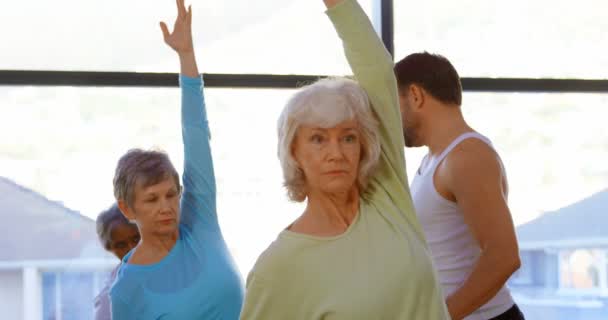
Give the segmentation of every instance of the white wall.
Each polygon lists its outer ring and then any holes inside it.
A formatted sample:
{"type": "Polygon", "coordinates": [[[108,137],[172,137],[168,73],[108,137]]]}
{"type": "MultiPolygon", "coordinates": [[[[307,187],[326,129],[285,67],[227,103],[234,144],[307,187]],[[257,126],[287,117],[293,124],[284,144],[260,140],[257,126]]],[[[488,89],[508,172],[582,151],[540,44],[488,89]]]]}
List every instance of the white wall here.
{"type": "Polygon", "coordinates": [[[20,271],[0,271],[0,318],[5,319],[23,319],[23,304],[22,300],[23,296],[22,283],[22,272],[20,271]]]}

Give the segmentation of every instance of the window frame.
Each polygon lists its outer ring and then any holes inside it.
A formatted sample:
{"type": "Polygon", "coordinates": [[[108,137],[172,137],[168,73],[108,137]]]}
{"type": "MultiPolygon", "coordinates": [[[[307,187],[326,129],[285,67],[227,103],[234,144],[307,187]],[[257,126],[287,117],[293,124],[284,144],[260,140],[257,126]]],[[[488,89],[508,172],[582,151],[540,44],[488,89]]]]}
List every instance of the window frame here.
{"type": "MultiPolygon", "coordinates": [[[[176,73],[101,72],[76,71],[0,70],[0,86],[6,85],[13,86],[98,86],[135,87],[174,87],[178,86],[176,73]]],[[[541,92],[564,93],[568,92],[591,93],[608,93],[608,80],[576,79],[561,79],[511,78],[500,77],[494,78],[475,78],[463,77],[462,82],[464,91],[491,92],[541,92]]],[[[256,88],[297,88],[303,84],[330,75],[306,75],[298,74],[294,75],[274,74],[226,74],[214,73],[204,75],[207,87],[256,88]]],[[[394,56],[394,0],[374,0],[372,19],[389,53],[394,56]]]]}

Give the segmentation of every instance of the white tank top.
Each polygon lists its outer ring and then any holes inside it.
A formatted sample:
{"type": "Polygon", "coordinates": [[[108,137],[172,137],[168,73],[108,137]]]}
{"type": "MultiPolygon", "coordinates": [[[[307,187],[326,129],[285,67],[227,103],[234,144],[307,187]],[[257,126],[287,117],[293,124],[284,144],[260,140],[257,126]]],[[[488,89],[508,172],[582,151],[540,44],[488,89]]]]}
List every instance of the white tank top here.
{"type": "MultiPolygon", "coordinates": [[[[438,165],[449,153],[455,147],[465,139],[473,138],[481,140],[493,148],[489,139],[475,132],[469,132],[458,137],[436,158],[428,162],[428,154],[423,160],[420,168],[417,172],[410,188],[415,208],[426,237],[433,260],[445,297],[449,296],[461,286],[472,271],[480,253],[480,249],[469,230],[464,220],[462,212],[457,204],[442,197],[437,191],[434,185],[433,178],[438,165]]],[[[514,302],[507,287],[503,286],[495,296],[464,320],[486,320],[499,315],[503,313],[513,306],[514,302]]]]}

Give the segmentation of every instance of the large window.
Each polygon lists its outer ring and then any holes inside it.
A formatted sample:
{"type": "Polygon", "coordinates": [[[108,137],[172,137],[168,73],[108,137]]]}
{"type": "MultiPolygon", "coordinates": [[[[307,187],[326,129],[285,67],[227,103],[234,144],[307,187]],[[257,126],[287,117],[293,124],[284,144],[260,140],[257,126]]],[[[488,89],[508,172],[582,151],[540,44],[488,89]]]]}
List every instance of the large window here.
{"type": "Polygon", "coordinates": [[[108,274],[97,272],[70,272],[45,272],[42,274],[43,292],[43,305],[42,320],[69,319],[80,320],[93,319],[93,305],[90,303],[83,303],[83,301],[93,300],[101,289],[100,285],[108,274]]]}
{"type": "Polygon", "coordinates": [[[606,250],[596,249],[579,249],[560,252],[560,288],[570,292],[574,290],[594,294],[602,293],[608,295],[608,288],[604,281],[607,276],[608,270],[605,263],[608,253],[606,250]]]}
{"type": "MultiPolygon", "coordinates": [[[[10,116],[0,118],[0,135],[15,137],[0,141],[0,175],[11,179],[92,218],[113,202],[112,179],[118,158],[130,148],[161,148],[168,152],[177,169],[181,172],[183,160],[179,112],[179,89],[74,88],[70,87],[36,88],[0,87],[0,103],[10,116]]],[[[215,89],[206,89],[206,100],[212,133],[212,146],[218,186],[218,213],[225,235],[240,268],[246,274],[262,249],[299,213],[297,204],[288,202],[282,184],[280,167],[276,153],[276,123],[279,114],[292,90],[275,90],[215,89]],[[256,230],[254,239],[250,239],[252,225],[256,230]]]]}
{"type": "Polygon", "coordinates": [[[396,58],[400,59],[410,53],[424,50],[442,54],[449,58],[463,76],[470,77],[574,78],[591,78],[608,79],[608,41],[608,20],[604,17],[608,9],[608,2],[601,0],[582,0],[575,4],[566,0],[538,0],[490,1],[468,0],[455,2],[446,0],[431,0],[422,2],[406,1],[394,1],[396,58]]]}
{"type": "MultiPolygon", "coordinates": [[[[94,217],[113,202],[112,179],[117,159],[131,147],[166,149],[179,172],[183,166],[179,110],[179,89],[110,86],[95,87],[45,86],[0,86],[0,178],[0,232],[0,298],[0,309],[14,319],[92,319],[92,300],[118,260],[103,251],[95,235],[94,217]],[[27,241],[29,233],[52,237],[47,241],[27,241]],[[17,227],[23,238],[1,238],[17,227]],[[85,272],[73,266],[86,265],[85,272]]],[[[599,0],[584,0],[574,5],[564,0],[494,2],[433,0],[424,2],[394,1],[394,37],[395,59],[422,50],[443,54],[452,61],[462,77],[481,77],[481,83],[500,78],[608,79],[608,37],[607,2],[599,0]]],[[[606,129],[608,93],[482,92],[464,91],[463,111],[469,123],[492,140],[506,167],[510,186],[509,202],[516,227],[608,188],[608,135],[606,129]]],[[[171,21],[174,16],[174,1],[105,1],[101,3],[70,0],[46,1],[0,1],[0,29],[5,30],[0,58],[0,84],[8,70],[83,71],[127,72],[135,80],[140,72],[177,72],[175,54],[163,44],[158,21],[171,21]]],[[[212,136],[211,142],[218,186],[218,213],[222,231],[244,278],[260,253],[303,211],[303,205],[287,201],[276,151],[276,120],[293,89],[254,89],[232,88],[208,87],[205,92],[212,136]]],[[[204,73],[280,75],[342,75],[350,72],[337,37],[324,12],[322,1],[231,0],[193,3],[197,57],[204,73]]],[[[546,257],[539,253],[532,264],[524,266],[514,278],[529,288],[543,282],[531,295],[513,288],[514,297],[531,319],[597,320],[608,311],[608,259],[604,246],[597,249],[577,248],[546,257]]],[[[411,180],[426,149],[406,149],[408,175],[411,180]]],[[[358,0],[379,27],[381,6],[387,0],[358,0]]],[[[256,75],[249,80],[252,88],[259,84],[256,75]]]]}
{"type": "MultiPolygon", "coordinates": [[[[0,69],[125,71],[176,72],[177,62],[172,51],[164,46],[158,22],[162,20],[169,22],[175,17],[175,1],[132,1],[108,0],[101,3],[86,1],[68,0],[46,1],[42,0],[24,1],[0,0],[0,28],[7,31],[3,40],[5,44],[0,51],[0,69]]],[[[322,1],[237,0],[233,1],[194,1],[194,33],[201,70],[214,73],[317,74],[342,74],[348,72],[339,43],[328,18],[323,15],[324,7],[322,1]]],[[[361,0],[368,13],[372,13],[372,0],[361,0]]]]}
{"type": "MultiPolygon", "coordinates": [[[[509,202],[516,225],[527,222],[544,212],[555,210],[580,200],[608,186],[608,170],[599,159],[608,158],[608,137],[605,133],[605,123],[603,119],[608,116],[608,94],[594,95],[590,94],[476,93],[466,92],[463,97],[463,111],[470,125],[492,140],[504,163],[509,180],[510,188],[509,202]]],[[[418,160],[426,150],[420,148],[406,151],[406,156],[411,155],[408,159],[408,171],[411,178],[418,165],[418,160]]]]}
{"type": "MultiPolygon", "coordinates": [[[[111,180],[117,159],[127,150],[134,147],[158,147],[167,151],[180,172],[183,160],[179,119],[179,93],[178,89],[75,88],[71,87],[33,88],[0,88],[0,102],[11,117],[0,118],[0,135],[15,137],[0,141],[0,175],[8,177],[92,218],[113,201],[111,180]]],[[[542,213],[568,205],[608,186],[608,171],[599,159],[608,158],[608,136],[603,134],[604,119],[608,118],[608,95],[558,94],[465,93],[463,110],[471,125],[490,138],[504,161],[510,184],[510,204],[516,225],[529,221],[542,213]]],[[[282,176],[276,153],[276,119],[292,90],[257,90],[208,88],[206,92],[218,186],[218,212],[229,244],[233,249],[242,272],[247,273],[259,252],[299,213],[300,206],[287,201],[282,184],[282,176]],[[248,239],[252,225],[257,229],[255,239],[248,239]]],[[[425,149],[406,149],[408,172],[412,178],[425,149]]]]}

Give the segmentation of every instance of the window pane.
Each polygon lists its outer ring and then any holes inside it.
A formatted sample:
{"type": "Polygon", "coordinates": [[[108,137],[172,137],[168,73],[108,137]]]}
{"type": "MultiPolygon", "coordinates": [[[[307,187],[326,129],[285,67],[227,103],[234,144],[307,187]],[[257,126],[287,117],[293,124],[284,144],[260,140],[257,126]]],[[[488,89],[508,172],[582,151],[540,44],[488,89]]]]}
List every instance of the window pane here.
{"type": "Polygon", "coordinates": [[[461,76],[472,77],[588,78],[606,79],[608,75],[608,22],[606,18],[608,2],[601,0],[582,0],[575,4],[566,0],[539,0],[489,1],[469,0],[463,1],[431,0],[422,2],[404,1],[394,1],[395,19],[395,44],[396,58],[400,59],[412,52],[427,51],[444,55],[455,65],[461,76]]]}
{"type": "Polygon", "coordinates": [[[56,315],[57,311],[56,309],[57,301],[56,302],[57,297],[56,293],[57,289],[57,278],[55,273],[43,273],[42,280],[42,287],[43,319],[46,320],[56,319],[56,315]]]}
{"type": "Polygon", "coordinates": [[[605,253],[601,250],[576,249],[578,250],[568,250],[563,253],[560,262],[562,265],[561,271],[562,287],[568,289],[600,289],[600,271],[602,266],[600,264],[600,255],[605,253]]]}
{"type": "MultiPolygon", "coordinates": [[[[135,0],[130,1],[110,0],[100,2],[69,0],[47,1],[43,0],[23,1],[0,0],[0,29],[5,31],[3,41],[6,45],[0,51],[0,69],[78,70],[172,72],[178,67],[175,54],[164,44],[158,22],[162,20],[172,26],[175,15],[175,2],[135,0]]],[[[341,45],[324,11],[322,1],[233,0],[229,1],[203,1],[193,2],[193,28],[199,61],[204,72],[224,73],[343,74],[349,71],[344,60],[341,45]]],[[[360,0],[362,4],[370,14],[372,0],[360,0]]]]}
{"type": "MultiPolygon", "coordinates": [[[[166,150],[180,173],[182,168],[182,150],[179,123],[179,91],[175,89],[142,89],[49,87],[0,87],[0,104],[6,116],[0,118],[0,135],[12,138],[0,140],[0,175],[26,188],[30,188],[54,202],[53,208],[63,205],[88,217],[75,219],[76,213],[69,211],[56,224],[40,223],[43,213],[28,222],[28,227],[37,230],[63,230],[67,226],[72,228],[60,235],[78,236],[83,245],[72,249],[72,259],[77,260],[85,257],[106,258],[111,262],[98,269],[110,270],[117,260],[104,254],[96,238],[92,219],[113,201],[111,180],[117,159],[129,148],[157,146],[166,150]]],[[[470,124],[491,139],[504,161],[510,179],[510,205],[516,225],[521,225],[545,213],[576,202],[608,187],[608,171],[600,159],[608,159],[608,137],[605,133],[605,120],[608,116],[608,95],[594,94],[535,94],[465,93],[463,110],[470,124]]],[[[207,89],[206,93],[218,190],[218,213],[225,238],[243,275],[247,274],[257,257],[286,225],[292,222],[304,207],[288,202],[282,187],[282,174],[276,155],[276,120],[292,90],[207,89]]],[[[569,298],[558,295],[557,285],[544,281],[532,297],[522,288],[513,288],[514,297],[526,312],[536,308],[539,301],[564,301],[569,298]]],[[[546,262],[544,267],[534,266],[531,278],[557,276],[558,259],[538,259],[546,262]]],[[[409,178],[413,175],[425,150],[409,148],[406,152],[409,178]]],[[[546,305],[540,314],[562,313],[558,307],[547,310],[546,305]]],[[[19,223],[15,214],[8,217],[12,225],[19,223]]],[[[20,203],[22,208],[29,208],[32,200],[20,203]]],[[[572,316],[568,319],[594,319],[590,317],[572,316]]],[[[62,240],[62,247],[76,241],[62,240]]],[[[33,246],[43,246],[42,241],[33,241],[33,246]]],[[[2,199],[0,204],[5,205],[10,200],[2,199]]],[[[20,245],[29,246],[25,239],[20,245]]]]}
{"type": "MultiPolygon", "coordinates": [[[[465,92],[463,99],[463,112],[470,125],[491,139],[505,165],[509,181],[509,204],[516,227],[520,227],[541,217],[556,217],[555,211],[582,201],[598,194],[600,201],[591,206],[584,206],[575,214],[583,224],[576,226],[560,223],[549,233],[560,241],[545,241],[544,246],[528,251],[531,243],[520,238],[522,263],[529,264],[523,268],[532,268],[532,284],[511,283],[511,290],[515,300],[529,319],[575,320],[602,319],[608,311],[608,307],[597,293],[592,295],[585,289],[576,289],[565,292],[558,287],[559,260],[553,258],[555,252],[567,244],[573,246],[578,242],[597,247],[608,238],[608,229],[597,228],[593,220],[584,220],[591,214],[597,214],[597,210],[608,207],[608,197],[602,196],[608,188],[608,170],[600,159],[608,158],[608,135],[606,135],[604,118],[608,117],[608,111],[605,107],[608,102],[608,95],[580,94],[480,93],[465,92]],[[538,249],[538,254],[532,259],[526,259],[526,252],[533,252],[538,249]]],[[[412,154],[408,163],[408,172],[414,171],[419,163],[412,154]]],[[[537,233],[547,232],[540,227],[537,233]]],[[[425,150],[412,150],[423,154],[425,150]]]]}
{"type": "MultiPolygon", "coordinates": [[[[15,138],[0,140],[0,176],[5,176],[93,219],[113,202],[112,180],[117,159],[130,148],[139,147],[147,148],[158,147],[167,151],[180,174],[183,160],[179,116],[179,89],[137,89],[56,87],[52,88],[30,88],[0,87],[0,102],[11,116],[0,118],[0,133],[15,138]]],[[[206,89],[206,100],[212,133],[212,144],[218,188],[218,211],[224,234],[243,273],[248,271],[260,252],[299,212],[299,206],[287,201],[282,185],[280,166],[276,154],[276,121],[283,106],[293,90],[256,90],[206,89]],[[241,235],[250,234],[252,225],[257,226],[255,239],[244,240],[241,235]],[[255,213],[247,212],[247,208],[257,208],[255,213]]],[[[99,246],[91,227],[91,246],[99,246]]]]}
{"type": "MultiPolygon", "coordinates": [[[[537,217],[542,213],[558,209],[583,199],[608,187],[608,169],[600,159],[608,158],[608,139],[604,119],[608,118],[608,94],[563,94],[479,93],[465,92],[463,96],[463,113],[469,124],[492,140],[505,165],[509,181],[509,201],[515,224],[519,225],[537,217]]],[[[412,178],[426,150],[422,148],[405,150],[408,166],[408,176],[412,178]]]]}
{"type": "Polygon", "coordinates": [[[78,320],[93,319],[93,300],[94,296],[93,289],[93,274],[86,272],[62,272],[59,276],[61,283],[61,297],[62,319],[69,320],[78,320]]]}

